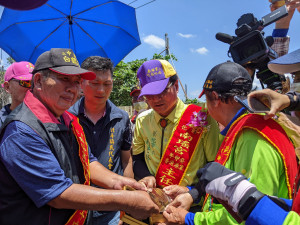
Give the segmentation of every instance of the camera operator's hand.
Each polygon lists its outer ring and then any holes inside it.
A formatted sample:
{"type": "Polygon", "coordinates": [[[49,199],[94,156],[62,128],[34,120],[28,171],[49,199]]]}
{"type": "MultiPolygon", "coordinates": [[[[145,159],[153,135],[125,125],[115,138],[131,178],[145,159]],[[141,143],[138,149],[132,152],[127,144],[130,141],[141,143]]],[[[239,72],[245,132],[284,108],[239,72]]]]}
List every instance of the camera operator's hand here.
{"type": "Polygon", "coordinates": [[[250,98],[255,98],[262,102],[266,105],[270,107],[270,111],[266,113],[267,114],[263,117],[266,119],[268,119],[275,116],[276,113],[282,110],[290,105],[290,100],[288,96],[283,94],[278,93],[269,89],[262,89],[264,90],[255,91],[251,92],[248,96],[248,102],[250,98]]]}
{"type": "MultiPolygon", "coordinates": [[[[288,29],[295,10],[297,8],[300,13],[300,1],[298,0],[286,0],[285,2],[288,12],[288,16],[285,17],[277,21],[276,22],[275,28],[278,29],[288,29]]],[[[271,12],[272,12],[278,8],[277,2],[276,2],[272,4],[271,3],[270,8],[271,12]]],[[[273,0],[269,0],[270,4],[272,1],[273,0]]]]}

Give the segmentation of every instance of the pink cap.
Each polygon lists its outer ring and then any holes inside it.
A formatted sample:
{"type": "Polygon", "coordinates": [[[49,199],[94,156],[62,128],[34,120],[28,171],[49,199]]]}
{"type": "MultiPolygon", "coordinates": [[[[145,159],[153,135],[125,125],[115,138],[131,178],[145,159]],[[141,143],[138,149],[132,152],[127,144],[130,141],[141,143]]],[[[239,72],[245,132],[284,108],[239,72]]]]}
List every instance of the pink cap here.
{"type": "MultiPolygon", "coordinates": [[[[34,68],[34,66],[32,63],[24,61],[20,61],[22,62],[16,62],[9,66],[5,73],[4,77],[4,81],[9,81],[12,79],[23,80],[27,81],[32,79],[32,72],[34,68]]],[[[3,83],[2,86],[3,88],[3,83]]]]}

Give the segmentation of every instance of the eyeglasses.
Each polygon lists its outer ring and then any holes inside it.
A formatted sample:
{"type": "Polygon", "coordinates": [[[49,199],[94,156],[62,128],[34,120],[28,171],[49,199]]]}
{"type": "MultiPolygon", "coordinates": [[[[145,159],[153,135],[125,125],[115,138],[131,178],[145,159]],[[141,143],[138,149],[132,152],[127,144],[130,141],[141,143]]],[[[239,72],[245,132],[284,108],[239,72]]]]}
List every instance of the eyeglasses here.
{"type": "Polygon", "coordinates": [[[162,98],[168,93],[170,88],[175,84],[173,83],[169,83],[163,92],[159,94],[155,95],[146,95],[145,97],[149,100],[153,100],[156,96],[162,98]]]}
{"type": "Polygon", "coordinates": [[[23,80],[12,79],[10,80],[17,81],[18,82],[20,86],[27,88],[30,88],[31,86],[31,80],[27,81],[23,80]]]}

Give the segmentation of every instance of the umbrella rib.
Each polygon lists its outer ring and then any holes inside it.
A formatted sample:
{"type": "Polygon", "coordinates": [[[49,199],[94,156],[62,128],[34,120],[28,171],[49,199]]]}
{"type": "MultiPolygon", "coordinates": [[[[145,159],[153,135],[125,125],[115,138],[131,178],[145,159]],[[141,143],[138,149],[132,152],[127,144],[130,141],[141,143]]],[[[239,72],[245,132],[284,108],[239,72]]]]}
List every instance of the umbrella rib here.
{"type": "Polygon", "coordinates": [[[104,23],[97,21],[80,18],[77,18],[77,20],[87,21],[89,22],[93,22],[95,23],[104,25],[112,27],[123,30],[125,32],[134,39],[138,41],[137,39],[125,30],[119,26],[115,26],[110,24],[104,23]]]}
{"type": "Polygon", "coordinates": [[[56,28],[46,37],[42,40],[40,42],[38,45],[36,45],[34,49],[36,49],[33,51],[32,52],[32,53],[29,59],[30,61],[32,57],[34,52],[43,42],[47,39],[57,30],[67,21],[64,21],[56,28]]]}
{"type": "Polygon", "coordinates": [[[73,0],[71,0],[70,10],[70,14],[69,14],[71,17],[72,6],[73,4],[73,0]]]}
{"type": "MultiPolygon", "coordinates": [[[[78,27],[88,36],[96,43],[99,47],[100,48],[102,49],[106,56],[107,57],[108,57],[103,48],[89,33],[84,29],[76,22],[75,22],[78,27]]],[[[74,42],[75,44],[75,41],[74,42]]]]}
{"type": "Polygon", "coordinates": [[[50,20],[54,20],[65,19],[61,17],[61,18],[44,19],[42,20],[35,20],[29,21],[17,22],[10,25],[0,32],[0,33],[3,32],[11,27],[15,25],[26,23],[41,22],[50,20]]]}
{"type": "Polygon", "coordinates": [[[53,9],[60,13],[64,16],[67,17],[67,15],[61,11],[56,8],[52,6],[47,3],[45,4],[47,5],[53,9]]]}
{"type": "MultiPolygon", "coordinates": [[[[69,29],[72,34],[74,45],[74,49],[75,55],[77,55],[76,46],[75,39],[74,38],[75,36],[73,31],[73,27],[71,26],[70,25],[70,29],[69,29]]],[[[69,40],[69,48],[71,48],[71,42],[70,44],[71,39],[70,41],[71,37],[70,35],[69,40]]]]}
{"type": "MultiPolygon", "coordinates": [[[[89,8],[77,13],[78,14],[74,14],[73,17],[77,16],[85,12],[93,9],[104,5],[112,3],[114,1],[110,1],[105,3],[97,5],[96,5],[92,7],[89,8]]],[[[123,4],[125,3],[119,2],[123,4]]]]}

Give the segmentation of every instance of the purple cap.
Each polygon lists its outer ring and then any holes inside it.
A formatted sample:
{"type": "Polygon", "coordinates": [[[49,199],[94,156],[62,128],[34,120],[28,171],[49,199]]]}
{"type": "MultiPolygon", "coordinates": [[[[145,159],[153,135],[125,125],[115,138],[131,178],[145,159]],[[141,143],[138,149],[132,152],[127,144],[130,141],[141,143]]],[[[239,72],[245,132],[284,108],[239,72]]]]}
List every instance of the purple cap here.
{"type": "Polygon", "coordinates": [[[168,84],[170,76],[176,75],[176,72],[172,66],[168,61],[164,60],[150,60],[145,62],[144,62],[138,70],[137,75],[138,78],[140,82],[140,84],[142,88],[139,97],[146,95],[156,95],[162,93],[165,89],[168,84]]]}
{"type": "Polygon", "coordinates": [[[2,5],[5,7],[16,10],[30,10],[41,6],[47,2],[49,0],[0,0],[0,5],[2,5]]]}
{"type": "Polygon", "coordinates": [[[282,56],[274,60],[269,62],[268,65],[269,69],[274,72],[280,74],[298,72],[296,71],[300,71],[300,49],[297,50],[292,52],[288,54],[282,56]]]}
{"type": "MultiPolygon", "coordinates": [[[[4,82],[12,80],[10,79],[23,80],[27,81],[32,79],[32,72],[34,68],[34,66],[32,63],[24,61],[20,61],[22,62],[16,62],[9,66],[5,73],[4,78],[4,82]]],[[[3,88],[3,83],[2,86],[3,88]]]]}

